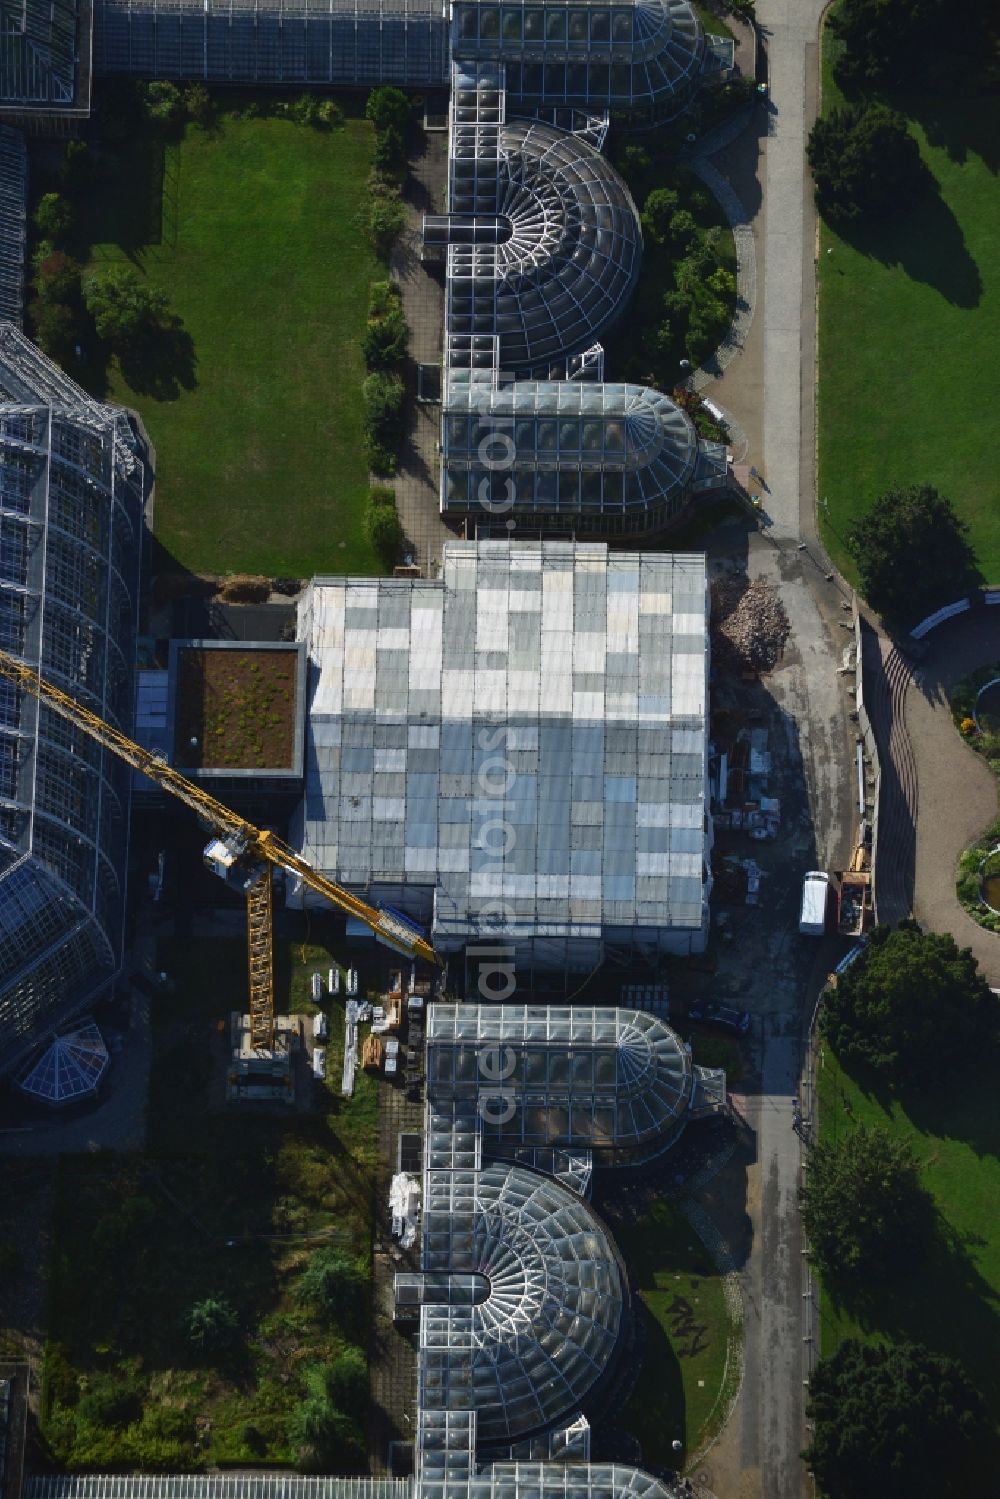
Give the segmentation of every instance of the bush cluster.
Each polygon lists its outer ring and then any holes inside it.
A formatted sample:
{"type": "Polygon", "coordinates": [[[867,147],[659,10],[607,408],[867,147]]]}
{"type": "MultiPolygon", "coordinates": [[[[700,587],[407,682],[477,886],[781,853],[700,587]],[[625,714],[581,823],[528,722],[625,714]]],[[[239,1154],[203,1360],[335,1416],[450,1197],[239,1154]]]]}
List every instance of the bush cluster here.
{"type": "Polygon", "coordinates": [[[369,312],[363,346],[368,375],[363,385],[366,448],[370,467],[375,473],[391,475],[396,471],[397,453],[405,427],[405,390],[401,373],[408,349],[409,332],[398,289],[389,281],[378,281],[370,289],[369,312]]]}
{"type": "Polygon", "coordinates": [[[703,229],[694,215],[708,206],[703,194],[697,191],[690,196],[690,206],[684,206],[677,189],[660,187],[647,194],[641,217],[645,240],[652,249],[652,260],[662,267],[664,281],[672,275],[673,285],[662,296],[663,320],[643,330],[641,341],[642,353],[659,383],[671,384],[676,371],[664,366],[672,350],[681,345],[692,364],[699,364],[716,346],[728,326],[736,291],[735,275],[723,259],[723,232],[715,227],[703,229]]]}
{"type": "Polygon", "coordinates": [[[376,137],[373,168],[369,178],[369,232],[377,256],[387,264],[392,249],[404,226],[405,216],[401,195],[406,165],[406,131],[411,111],[411,102],[402,91],[392,86],[374,88],[367,97],[366,116],[374,125],[376,137]]]}

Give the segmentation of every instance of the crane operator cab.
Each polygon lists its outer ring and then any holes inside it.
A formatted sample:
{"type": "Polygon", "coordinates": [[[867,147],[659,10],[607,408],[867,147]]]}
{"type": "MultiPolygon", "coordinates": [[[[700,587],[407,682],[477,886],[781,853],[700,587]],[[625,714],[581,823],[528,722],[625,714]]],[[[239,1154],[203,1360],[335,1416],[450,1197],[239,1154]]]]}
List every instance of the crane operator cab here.
{"type": "Polygon", "coordinates": [[[228,837],[213,837],[203,850],[203,860],[208,869],[232,888],[245,894],[256,884],[267,868],[266,864],[249,853],[246,841],[235,834],[228,837]]]}

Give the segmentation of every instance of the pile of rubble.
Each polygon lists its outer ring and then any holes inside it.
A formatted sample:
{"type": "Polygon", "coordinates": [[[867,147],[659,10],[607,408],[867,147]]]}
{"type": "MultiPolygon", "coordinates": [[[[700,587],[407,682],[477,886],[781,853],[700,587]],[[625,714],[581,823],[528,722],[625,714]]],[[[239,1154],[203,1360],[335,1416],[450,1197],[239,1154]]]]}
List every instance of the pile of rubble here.
{"type": "Polygon", "coordinates": [[[771,670],[776,666],[790,631],[788,616],[773,587],[761,577],[749,582],[745,577],[737,576],[718,580],[712,587],[712,640],[713,662],[744,672],[763,673],[771,670]]]}

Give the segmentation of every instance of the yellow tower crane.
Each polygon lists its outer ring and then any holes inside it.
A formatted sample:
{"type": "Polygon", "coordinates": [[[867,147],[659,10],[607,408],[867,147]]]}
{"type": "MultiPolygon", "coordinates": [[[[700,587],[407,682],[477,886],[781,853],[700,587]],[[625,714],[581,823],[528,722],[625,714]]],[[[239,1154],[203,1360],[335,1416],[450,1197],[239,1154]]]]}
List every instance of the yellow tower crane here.
{"type": "Polygon", "coordinates": [[[204,850],[205,863],[213,872],[246,895],[247,916],[250,1041],[253,1050],[270,1051],[274,1046],[275,1030],[272,949],[272,866],[294,875],[337,908],[367,924],[383,943],[407,956],[437,964],[441,963],[431,946],[417,931],[391,913],[370,905],[316,871],[275,833],[259,828],[224,805],[157,756],[142,748],[19,660],[0,649],[0,673],[193,810],[214,835],[204,850]]]}

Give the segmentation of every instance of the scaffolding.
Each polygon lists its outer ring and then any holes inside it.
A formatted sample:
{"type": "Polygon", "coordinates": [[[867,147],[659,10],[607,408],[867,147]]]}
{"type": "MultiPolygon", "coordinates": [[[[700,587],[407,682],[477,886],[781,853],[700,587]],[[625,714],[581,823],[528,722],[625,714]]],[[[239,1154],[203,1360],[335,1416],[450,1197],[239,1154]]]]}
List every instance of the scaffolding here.
{"type": "Polygon", "coordinates": [[[23,313],[24,278],[27,238],[27,148],[21,131],[0,124],[0,322],[10,322],[20,325],[23,313]]]}
{"type": "Polygon", "coordinates": [[[447,542],[441,579],[315,579],[299,605],[299,623],[316,683],[309,714],[305,800],[293,816],[291,839],[313,866],[431,924],[435,949],[457,953],[478,940],[511,943],[523,965],[587,972],[612,945],[649,956],[702,950],[707,899],[706,705],[708,650],[705,559],[702,555],[611,551],[603,543],[447,542]]]}

